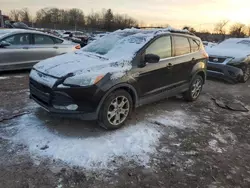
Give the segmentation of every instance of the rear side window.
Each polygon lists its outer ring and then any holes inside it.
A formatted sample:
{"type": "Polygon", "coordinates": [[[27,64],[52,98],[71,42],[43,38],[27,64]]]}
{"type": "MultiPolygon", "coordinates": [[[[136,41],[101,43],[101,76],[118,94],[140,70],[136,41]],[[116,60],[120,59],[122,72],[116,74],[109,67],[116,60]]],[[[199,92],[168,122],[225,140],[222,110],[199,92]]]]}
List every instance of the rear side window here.
{"type": "Polygon", "coordinates": [[[63,40],[57,38],[53,38],[55,44],[59,44],[63,43],[63,40]]]}
{"type": "Polygon", "coordinates": [[[34,37],[35,44],[45,45],[46,44],[54,44],[54,42],[52,38],[48,36],[45,35],[35,34],[34,37]]]}
{"type": "Polygon", "coordinates": [[[174,37],[175,52],[175,56],[178,56],[190,53],[191,51],[190,44],[188,38],[179,36],[174,36],[173,39],[174,37]]]}
{"type": "Polygon", "coordinates": [[[172,50],[171,37],[169,36],[163,36],[165,37],[161,37],[157,39],[151,44],[150,45],[146,50],[146,54],[154,54],[159,56],[161,60],[162,59],[167,58],[172,56],[172,50]]]}
{"type": "Polygon", "coordinates": [[[199,50],[200,48],[200,41],[195,39],[190,38],[189,40],[191,45],[191,52],[195,52],[199,50]]]}

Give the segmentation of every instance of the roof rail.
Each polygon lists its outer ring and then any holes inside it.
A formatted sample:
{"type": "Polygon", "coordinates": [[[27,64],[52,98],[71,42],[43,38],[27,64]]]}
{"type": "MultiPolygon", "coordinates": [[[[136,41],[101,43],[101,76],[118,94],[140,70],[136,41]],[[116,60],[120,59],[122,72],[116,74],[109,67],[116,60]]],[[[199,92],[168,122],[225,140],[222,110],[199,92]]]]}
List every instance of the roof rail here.
{"type": "Polygon", "coordinates": [[[163,28],[165,27],[141,27],[138,29],[158,29],[155,31],[155,35],[156,34],[160,32],[165,32],[163,31],[167,32],[176,33],[184,34],[188,34],[194,36],[196,35],[187,30],[181,30],[175,29],[171,27],[163,28]]]}
{"type": "MultiPolygon", "coordinates": [[[[170,30],[169,32],[173,33],[188,34],[194,36],[196,35],[188,31],[187,29],[186,32],[182,32],[182,31],[172,31],[170,30]]],[[[184,30],[185,31],[185,30],[184,30]]]]}

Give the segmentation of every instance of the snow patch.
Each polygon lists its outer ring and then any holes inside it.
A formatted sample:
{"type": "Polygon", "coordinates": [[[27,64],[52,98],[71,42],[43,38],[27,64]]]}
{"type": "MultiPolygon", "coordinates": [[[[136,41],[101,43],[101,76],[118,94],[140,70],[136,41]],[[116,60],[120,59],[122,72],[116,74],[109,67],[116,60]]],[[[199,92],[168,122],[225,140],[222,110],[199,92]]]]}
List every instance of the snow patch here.
{"type": "Polygon", "coordinates": [[[218,141],[216,140],[212,140],[210,141],[209,142],[209,148],[218,153],[222,153],[222,149],[218,147],[218,141]]]}
{"type": "MultiPolygon", "coordinates": [[[[118,130],[110,132],[103,131],[94,136],[92,131],[84,129],[84,131],[90,131],[83,134],[88,136],[73,137],[60,134],[56,129],[56,127],[52,128],[45,125],[50,123],[50,119],[42,120],[34,114],[27,114],[16,120],[10,122],[13,129],[5,129],[6,132],[9,132],[8,137],[13,143],[26,145],[31,156],[36,162],[36,164],[40,164],[38,159],[47,158],[62,161],[72,166],[79,166],[88,170],[107,169],[114,169],[120,166],[124,162],[133,161],[140,165],[147,166],[151,160],[151,155],[157,155],[157,148],[159,145],[161,136],[163,136],[165,127],[152,123],[147,119],[132,125],[128,125],[118,130]],[[40,149],[47,144],[46,149],[42,150],[40,149]]],[[[180,119],[187,122],[188,115],[180,111],[171,112],[172,116],[168,116],[168,112],[166,112],[165,118],[169,120],[170,124],[176,127],[182,127],[183,122],[180,119]]],[[[170,153],[171,151],[167,147],[160,149],[160,152],[170,153]]],[[[172,145],[179,147],[182,143],[173,143],[172,145]]]]}
{"type": "Polygon", "coordinates": [[[19,75],[20,76],[16,75],[18,76],[14,76],[14,78],[23,78],[25,76],[19,75]]]}
{"type": "Polygon", "coordinates": [[[0,81],[1,80],[9,79],[9,77],[0,77],[0,81]]]}
{"type": "Polygon", "coordinates": [[[196,118],[197,117],[193,117],[186,114],[185,112],[181,111],[175,111],[167,112],[167,111],[163,114],[155,118],[151,118],[150,121],[150,122],[154,122],[161,125],[166,126],[176,127],[180,129],[190,128],[194,128],[198,126],[200,126],[195,122],[196,118]]]}
{"type": "Polygon", "coordinates": [[[11,139],[16,143],[21,143],[28,146],[30,154],[34,157],[39,156],[61,160],[69,164],[83,167],[87,169],[111,169],[110,163],[116,158],[122,157],[125,160],[133,160],[139,164],[146,165],[150,160],[150,155],[156,152],[156,147],[162,134],[158,127],[148,123],[142,122],[135,125],[127,126],[115,132],[106,132],[102,135],[98,137],[78,138],[67,137],[60,135],[55,131],[50,130],[45,126],[43,121],[39,120],[35,115],[24,115],[18,122],[17,133],[11,139]],[[50,146],[45,150],[40,149],[44,145],[50,146]]]}

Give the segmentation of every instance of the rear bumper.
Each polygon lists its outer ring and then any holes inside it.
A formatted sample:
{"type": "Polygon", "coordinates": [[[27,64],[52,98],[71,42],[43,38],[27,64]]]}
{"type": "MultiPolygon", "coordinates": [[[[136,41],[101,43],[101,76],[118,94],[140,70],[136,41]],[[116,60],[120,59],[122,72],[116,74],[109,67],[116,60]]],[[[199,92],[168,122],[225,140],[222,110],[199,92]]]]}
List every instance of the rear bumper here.
{"type": "Polygon", "coordinates": [[[209,77],[215,77],[223,79],[229,81],[238,82],[243,75],[243,71],[239,68],[224,64],[208,62],[207,71],[208,78],[209,77]]]}

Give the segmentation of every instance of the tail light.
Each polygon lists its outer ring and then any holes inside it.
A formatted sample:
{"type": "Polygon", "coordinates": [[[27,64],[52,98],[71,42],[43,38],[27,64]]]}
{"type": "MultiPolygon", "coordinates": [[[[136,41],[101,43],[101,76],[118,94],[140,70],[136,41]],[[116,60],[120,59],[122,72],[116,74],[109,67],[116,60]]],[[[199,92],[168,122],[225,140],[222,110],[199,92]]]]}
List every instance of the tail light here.
{"type": "Polygon", "coordinates": [[[206,52],[204,46],[202,46],[200,52],[201,50],[201,54],[202,54],[204,58],[208,59],[209,57],[208,53],[206,52]]]}
{"type": "Polygon", "coordinates": [[[201,51],[203,56],[204,56],[204,58],[208,59],[209,57],[208,53],[204,50],[201,51]]]}
{"type": "Polygon", "coordinates": [[[76,47],[75,45],[75,49],[78,49],[76,50],[81,49],[81,45],[77,45],[76,47]]]}

